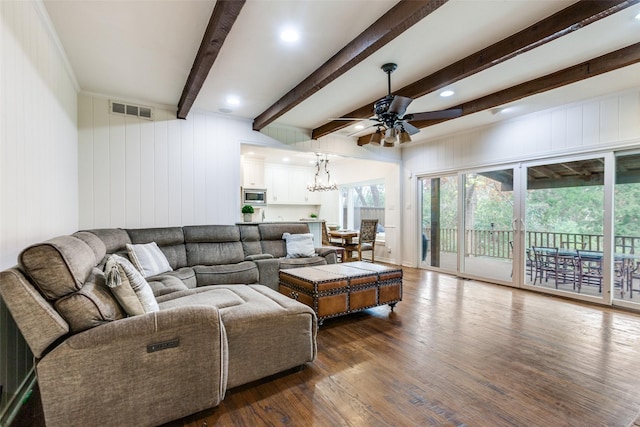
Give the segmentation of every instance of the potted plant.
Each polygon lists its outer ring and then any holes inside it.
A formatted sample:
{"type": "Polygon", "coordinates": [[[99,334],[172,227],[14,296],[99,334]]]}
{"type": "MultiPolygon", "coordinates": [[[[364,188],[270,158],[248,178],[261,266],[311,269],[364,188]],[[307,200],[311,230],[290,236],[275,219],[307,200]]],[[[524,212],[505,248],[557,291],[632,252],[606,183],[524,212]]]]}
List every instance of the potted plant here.
{"type": "Polygon", "coordinates": [[[251,222],[252,220],[252,216],[254,212],[254,207],[250,205],[246,205],[242,206],[241,211],[243,215],[244,222],[251,222]]]}
{"type": "Polygon", "coordinates": [[[316,219],[317,218],[317,214],[315,213],[311,213],[310,216],[310,218],[316,219]]]}

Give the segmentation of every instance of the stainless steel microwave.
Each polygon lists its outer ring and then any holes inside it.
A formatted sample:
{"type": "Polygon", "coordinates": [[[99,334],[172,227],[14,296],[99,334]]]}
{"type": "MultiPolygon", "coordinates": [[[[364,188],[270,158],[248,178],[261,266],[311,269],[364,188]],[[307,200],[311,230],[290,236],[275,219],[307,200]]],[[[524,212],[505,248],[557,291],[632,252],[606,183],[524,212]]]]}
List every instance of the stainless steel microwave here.
{"type": "Polygon", "coordinates": [[[267,189],[243,188],[242,191],[242,203],[252,205],[267,205],[267,189]]]}

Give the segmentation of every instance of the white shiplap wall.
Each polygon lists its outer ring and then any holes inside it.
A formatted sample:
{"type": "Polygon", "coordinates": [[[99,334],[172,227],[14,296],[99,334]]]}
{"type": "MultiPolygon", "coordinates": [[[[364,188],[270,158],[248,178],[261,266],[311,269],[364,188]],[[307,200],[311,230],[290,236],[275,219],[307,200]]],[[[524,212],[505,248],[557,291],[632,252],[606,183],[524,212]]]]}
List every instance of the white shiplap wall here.
{"type": "Polygon", "coordinates": [[[415,236],[415,223],[419,206],[415,206],[416,175],[462,170],[486,166],[534,160],[593,151],[640,148],[640,89],[635,89],[621,93],[551,109],[494,124],[467,132],[442,138],[422,144],[404,148],[402,154],[405,177],[411,177],[410,185],[404,186],[403,248],[404,264],[415,266],[417,242],[415,236]]]}
{"type": "MultiPolygon", "coordinates": [[[[0,1],[0,270],[15,265],[19,251],[30,244],[75,231],[78,225],[77,109],[77,85],[43,5],[39,2],[27,1],[0,1]]],[[[0,300],[0,383],[5,387],[0,405],[0,425],[7,416],[9,399],[13,398],[32,367],[32,356],[9,314],[4,303],[0,300]]]]}
{"type": "Polygon", "coordinates": [[[240,207],[240,145],[244,143],[262,145],[279,144],[275,140],[251,129],[251,122],[202,111],[192,111],[186,120],[178,120],[172,107],[154,106],[154,121],[109,113],[109,98],[95,94],[81,93],[78,98],[79,144],[80,228],[118,227],[129,228],[175,226],[197,224],[232,224],[241,220],[240,207]]]}

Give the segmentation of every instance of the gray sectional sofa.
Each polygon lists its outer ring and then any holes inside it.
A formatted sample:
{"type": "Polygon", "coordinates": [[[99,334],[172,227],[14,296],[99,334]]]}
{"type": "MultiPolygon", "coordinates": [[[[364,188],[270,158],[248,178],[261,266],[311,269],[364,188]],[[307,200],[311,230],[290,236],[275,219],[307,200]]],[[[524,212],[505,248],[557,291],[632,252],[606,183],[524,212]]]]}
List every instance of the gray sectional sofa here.
{"type": "Polygon", "coordinates": [[[312,309],[276,292],[279,269],[337,262],[333,249],[316,249],[316,255],[303,258],[288,258],[283,233],[300,234],[310,232],[304,223],[267,223],[247,225],[215,225],[138,229],[103,229],[79,231],[69,236],[62,236],[26,248],[20,255],[17,266],[0,272],[0,294],[36,358],[36,370],[47,425],[158,425],[218,405],[227,390],[309,362],[315,359],[317,320],[312,309]],[[141,244],[155,242],[171,266],[172,270],[146,278],[156,300],[158,310],[130,317],[110,291],[104,269],[106,254],[127,254],[127,244],[141,244]]]}

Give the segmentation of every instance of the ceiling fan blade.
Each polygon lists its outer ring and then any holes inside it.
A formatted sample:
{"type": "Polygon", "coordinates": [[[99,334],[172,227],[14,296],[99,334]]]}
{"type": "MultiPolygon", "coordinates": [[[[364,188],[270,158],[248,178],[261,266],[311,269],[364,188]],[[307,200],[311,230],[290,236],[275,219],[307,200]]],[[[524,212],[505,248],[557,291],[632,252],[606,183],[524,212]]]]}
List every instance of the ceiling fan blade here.
{"type": "Polygon", "coordinates": [[[462,115],[462,108],[452,108],[448,109],[428,112],[415,113],[408,115],[404,118],[407,120],[430,120],[441,119],[456,118],[462,115]]]}
{"type": "Polygon", "coordinates": [[[419,129],[413,125],[407,122],[404,122],[402,125],[404,129],[409,135],[413,135],[420,132],[420,129],[419,129]]]}
{"type": "Polygon", "coordinates": [[[402,116],[413,99],[411,98],[395,95],[387,111],[387,113],[395,114],[399,116],[402,116]]]}
{"type": "Polygon", "coordinates": [[[333,121],[358,121],[375,119],[376,118],[368,117],[329,117],[328,120],[333,121]]]}

